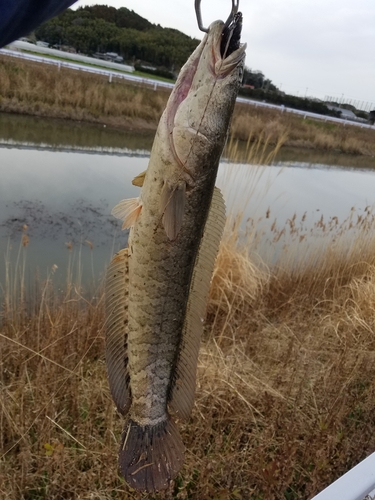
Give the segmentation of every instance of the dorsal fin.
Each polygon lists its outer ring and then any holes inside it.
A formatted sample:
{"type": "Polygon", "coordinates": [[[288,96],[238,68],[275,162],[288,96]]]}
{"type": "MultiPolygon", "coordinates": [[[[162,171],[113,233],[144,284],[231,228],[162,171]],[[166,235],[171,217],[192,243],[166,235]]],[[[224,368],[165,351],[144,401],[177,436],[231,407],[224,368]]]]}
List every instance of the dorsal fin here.
{"type": "Polygon", "coordinates": [[[225,204],[220,190],[215,187],[213,196],[204,232],[196,260],[191,283],[182,337],[170,399],[170,408],[180,417],[188,420],[194,403],[197,367],[199,348],[203,330],[203,321],[205,316],[210,287],[214,266],[225,224],[225,204]]]}
{"type": "Polygon", "coordinates": [[[130,380],[128,369],[127,347],[128,329],[128,299],[129,289],[128,266],[128,249],[126,248],[117,253],[113,258],[107,270],[106,278],[105,299],[105,324],[106,346],[106,359],[107,371],[110,389],[113,399],[119,412],[125,415],[129,409],[131,401],[130,386],[129,384],[130,380]]]}
{"type": "Polygon", "coordinates": [[[119,203],[112,209],[111,214],[117,218],[123,221],[122,229],[128,228],[135,224],[137,220],[142,208],[142,203],[139,197],[135,198],[127,199],[123,200],[119,203]]]}
{"type": "Polygon", "coordinates": [[[170,241],[175,240],[181,228],[184,214],[186,195],[186,181],[180,181],[176,184],[167,180],[164,184],[161,194],[161,208],[163,212],[163,224],[167,235],[170,241]]]}

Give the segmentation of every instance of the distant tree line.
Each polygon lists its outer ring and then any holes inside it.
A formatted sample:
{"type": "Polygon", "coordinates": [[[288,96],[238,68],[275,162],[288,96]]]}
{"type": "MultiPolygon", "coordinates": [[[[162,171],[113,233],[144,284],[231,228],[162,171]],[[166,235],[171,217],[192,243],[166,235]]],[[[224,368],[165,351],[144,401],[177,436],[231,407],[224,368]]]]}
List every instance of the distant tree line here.
{"type": "Polygon", "coordinates": [[[91,55],[97,52],[116,52],[128,62],[145,61],[157,67],[162,67],[170,71],[177,71],[184,63],[199,43],[199,40],[190,37],[177,30],[154,25],[134,12],[124,7],[118,9],[102,5],[94,5],[80,8],[76,10],[68,9],[56,17],[41,25],[35,32],[36,38],[45,41],[54,46],[69,46],[74,48],[77,52],[91,55]]]}
{"type": "Polygon", "coordinates": [[[265,78],[265,75],[259,70],[252,70],[249,68],[245,67],[243,77],[243,84],[246,88],[263,89],[267,91],[278,91],[277,87],[273,84],[271,80],[265,78]]]}
{"type": "Polygon", "coordinates": [[[255,71],[245,67],[243,82],[243,86],[240,90],[240,95],[256,100],[269,102],[274,104],[283,105],[286,107],[312,112],[325,115],[340,117],[340,113],[334,110],[330,110],[325,103],[307,98],[290,95],[280,91],[272,82],[271,80],[265,78],[264,74],[258,70],[255,71]]]}
{"type": "Polygon", "coordinates": [[[307,98],[297,97],[299,96],[290,95],[277,91],[268,91],[261,89],[253,89],[242,87],[240,90],[240,95],[256,100],[268,102],[279,105],[283,105],[286,107],[317,113],[319,114],[340,117],[340,114],[334,110],[330,110],[325,103],[307,98]]]}

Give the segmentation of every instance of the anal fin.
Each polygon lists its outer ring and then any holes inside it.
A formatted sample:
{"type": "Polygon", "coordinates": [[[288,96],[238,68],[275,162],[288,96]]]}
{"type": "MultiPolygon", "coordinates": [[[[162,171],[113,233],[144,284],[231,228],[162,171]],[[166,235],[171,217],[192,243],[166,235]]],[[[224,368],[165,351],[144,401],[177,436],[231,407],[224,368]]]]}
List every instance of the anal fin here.
{"type": "Polygon", "coordinates": [[[125,415],[131,405],[130,380],[128,368],[127,348],[128,330],[128,295],[129,291],[128,268],[128,249],[123,249],[114,256],[107,270],[106,278],[105,297],[105,326],[106,348],[106,361],[107,371],[110,389],[113,399],[119,412],[125,415]]]}
{"type": "Polygon", "coordinates": [[[203,329],[203,321],[205,317],[208,298],[216,258],[225,224],[225,204],[220,190],[215,187],[213,196],[203,235],[196,259],[190,288],[182,337],[169,404],[171,409],[178,416],[186,420],[190,417],[195,398],[196,376],[199,350],[203,329]]]}

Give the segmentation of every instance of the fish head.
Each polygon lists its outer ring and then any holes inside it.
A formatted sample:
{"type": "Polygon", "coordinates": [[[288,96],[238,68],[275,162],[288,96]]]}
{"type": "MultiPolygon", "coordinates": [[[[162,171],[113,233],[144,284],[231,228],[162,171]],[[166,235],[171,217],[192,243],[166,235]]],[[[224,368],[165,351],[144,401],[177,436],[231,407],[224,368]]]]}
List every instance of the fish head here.
{"type": "Polygon", "coordinates": [[[178,160],[194,179],[199,174],[198,169],[209,159],[211,165],[218,162],[224,146],[236,98],[242,81],[246,44],[241,44],[240,40],[242,24],[242,13],[237,13],[228,27],[223,21],[216,21],[211,24],[205,37],[182,69],[176,84],[174,93],[171,97],[170,114],[170,126],[174,152],[178,160]]]}
{"type": "Polygon", "coordinates": [[[214,93],[222,93],[226,88],[232,93],[231,85],[234,85],[234,91],[238,93],[238,87],[242,81],[246,44],[241,44],[242,15],[239,11],[234,17],[232,21],[228,26],[221,21],[216,21],[211,24],[205,37],[202,41],[203,48],[192,83],[190,91],[192,92],[203,85],[219,87],[214,93]]]}

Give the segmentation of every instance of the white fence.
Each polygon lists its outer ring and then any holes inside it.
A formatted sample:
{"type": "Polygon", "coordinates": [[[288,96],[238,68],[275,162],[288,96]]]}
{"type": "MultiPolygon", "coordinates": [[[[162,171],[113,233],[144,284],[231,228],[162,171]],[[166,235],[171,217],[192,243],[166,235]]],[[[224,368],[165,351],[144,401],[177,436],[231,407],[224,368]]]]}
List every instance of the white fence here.
{"type": "Polygon", "coordinates": [[[278,105],[246,99],[240,97],[236,100],[239,102],[250,104],[250,103],[256,106],[260,106],[279,109],[282,112],[289,112],[300,115],[304,116],[304,118],[308,118],[308,117],[325,121],[340,123],[344,125],[348,124],[361,127],[359,128],[369,128],[375,130],[375,126],[367,123],[348,120],[346,119],[338,118],[326,115],[322,115],[315,113],[286,107],[282,105],[278,105]]]}
{"type": "Polygon", "coordinates": [[[368,457],[329,486],[310,500],[362,500],[366,499],[371,500],[375,499],[375,452],[368,457]]]}
{"type": "Polygon", "coordinates": [[[10,49],[17,49],[31,53],[35,53],[42,56],[53,57],[78,63],[91,64],[89,65],[97,64],[102,67],[108,68],[113,70],[124,71],[130,73],[134,72],[134,67],[129,65],[122,64],[109,60],[98,59],[80,54],[68,52],[50,48],[46,46],[42,46],[19,40],[17,40],[9,44],[10,49]]]}
{"type": "MultiPolygon", "coordinates": [[[[113,77],[127,80],[135,83],[152,86],[155,90],[160,87],[173,89],[174,83],[165,82],[149,78],[144,78],[124,72],[107,69],[101,67],[84,65],[67,61],[50,58],[13,50],[5,49],[0,49],[0,54],[21,58],[37,62],[54,65],[59,67],[63,67],[107,76],[109,81],[112,82],[113,77]]],[[[282,112],[287,112],[301,115],[305,118],[310,118],[339,123],[344,125],[348,124],[364,128],[375,129],[375,125],[347,120],[286,107],[239,97],[236,102],[253,105],[256,107],[266,107],[276,109],[282,112]]],[[[101,65],[104,61],[94,59],[87,57],[91,64],[101,65]]]]}
{"type": "MultiPolygon", "coordinates": [[[[147,78],[143,78],[130,73],[122,72],[95,66],[91,66],[63,60],[54,59],[50,57],[45,57],[18,51],[6,49],[0,49],[0,55],[4,55],[24,59],[31,61],[57,66],[58,68],[62,67],[107,76],[110,83],[114,77],[124,79],[140,84],[144,84],[153,86],[155,90],[159,87],[164,87],[173,88],[175,84],[147,78]]],[[[106,61],[91,59],[91,64],[99,64],[106,61]]]]}

